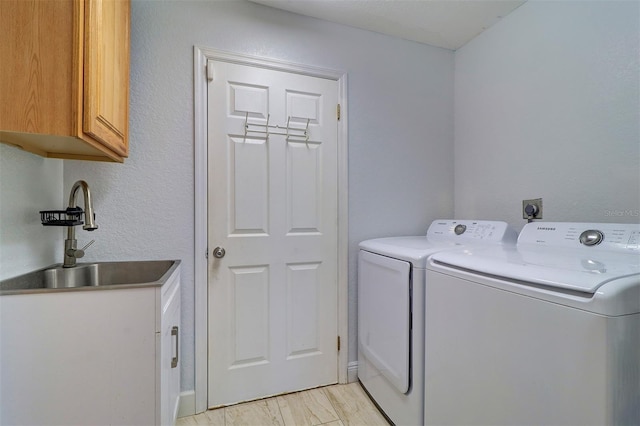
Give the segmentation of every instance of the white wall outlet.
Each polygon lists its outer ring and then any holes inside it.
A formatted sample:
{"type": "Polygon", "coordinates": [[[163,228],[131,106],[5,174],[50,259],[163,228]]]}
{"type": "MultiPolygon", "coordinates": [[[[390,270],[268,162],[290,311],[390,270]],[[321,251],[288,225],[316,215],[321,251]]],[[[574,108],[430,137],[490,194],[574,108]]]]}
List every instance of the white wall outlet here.
{"type": "Polygon", "coordinates": [[[543,219],[543,207],[542,198],[535,199],[523,200],[522,205],[523,219],[543,219]]]}

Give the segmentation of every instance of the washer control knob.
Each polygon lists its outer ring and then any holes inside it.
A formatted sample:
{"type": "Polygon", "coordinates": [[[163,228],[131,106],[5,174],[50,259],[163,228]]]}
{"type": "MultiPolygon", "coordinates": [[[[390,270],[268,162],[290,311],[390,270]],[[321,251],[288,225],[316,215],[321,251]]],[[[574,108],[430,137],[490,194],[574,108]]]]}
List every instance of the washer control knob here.
{"type": "Polygon", "coordinates": [[[580,243],[586,246],[594,246],[600,244],[604,239],[604,235],[601,231],[597,230],[586,230],[580,235],[579,239],[580,243]]]}
{"type": "Polygon", "coordinates": [[[456,235],[460,235],[464,233],[466,230],[466,225],[460,224],[459,224],[455,226],[454,231],[456,235]]]}

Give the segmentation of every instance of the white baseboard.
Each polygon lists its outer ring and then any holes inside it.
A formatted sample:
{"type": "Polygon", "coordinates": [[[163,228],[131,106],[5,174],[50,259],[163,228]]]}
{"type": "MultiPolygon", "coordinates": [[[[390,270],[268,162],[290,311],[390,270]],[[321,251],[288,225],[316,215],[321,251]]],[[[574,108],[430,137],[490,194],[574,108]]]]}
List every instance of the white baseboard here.
{"type": "Polygon", "coordinates": [[[348,383],[356,382],[358,379],[358,361],[353,361],[348,363],[347,370],[347,377],[348,383]]]}
{"type": "Polygon", "coordinates": [[[194,415],[196,414],[195,392],[196,391],[193,390],[189,391],[181,392],[179,405],[177,417],[179,418],[182,417],[194,415]]]}

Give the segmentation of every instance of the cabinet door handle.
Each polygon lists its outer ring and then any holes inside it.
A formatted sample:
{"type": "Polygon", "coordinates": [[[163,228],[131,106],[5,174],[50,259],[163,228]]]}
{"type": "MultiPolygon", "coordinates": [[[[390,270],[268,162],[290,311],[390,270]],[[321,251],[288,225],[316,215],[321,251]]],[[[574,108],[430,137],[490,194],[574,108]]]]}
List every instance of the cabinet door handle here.
{"type": "Polygon", "coordinates": [[[173,326],[171,330],[171,336],[175,336],[176,337],[175,344],[175,352],[176,356],[172,358],[171,363],[171,368],[176,368],[178,364],[179,356],[179,327],[177,326],[173,326]]]}

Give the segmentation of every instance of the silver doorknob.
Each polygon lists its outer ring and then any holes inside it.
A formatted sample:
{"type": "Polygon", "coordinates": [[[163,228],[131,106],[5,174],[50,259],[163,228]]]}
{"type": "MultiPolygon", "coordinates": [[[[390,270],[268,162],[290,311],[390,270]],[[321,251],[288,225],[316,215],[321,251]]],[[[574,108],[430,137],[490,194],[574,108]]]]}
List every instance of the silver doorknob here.
{"type": "Polygon", "coordinates": [[[224,257],[226,253],[225,249],[220,247],[216,247],[213,251],[213,256],[216,258],[222,258],[224,257]]]}

